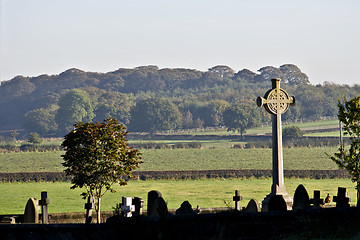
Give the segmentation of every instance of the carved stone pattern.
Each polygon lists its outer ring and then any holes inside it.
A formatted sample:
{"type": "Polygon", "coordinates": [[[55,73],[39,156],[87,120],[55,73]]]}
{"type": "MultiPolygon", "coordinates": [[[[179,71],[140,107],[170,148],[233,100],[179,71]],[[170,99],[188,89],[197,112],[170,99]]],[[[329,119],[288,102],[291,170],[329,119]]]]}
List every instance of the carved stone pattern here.
{"type": "Polygon", "coordinates": [[[285,112],[288,109],[289,105],[289,98],[287,94],[284,90],[280,89],[280,91],[278,94],[278,89],[273,89],[269,94],[267,100],[267,105],[270,111],[277,115],[278,111],[281,114],[285,112]]]}

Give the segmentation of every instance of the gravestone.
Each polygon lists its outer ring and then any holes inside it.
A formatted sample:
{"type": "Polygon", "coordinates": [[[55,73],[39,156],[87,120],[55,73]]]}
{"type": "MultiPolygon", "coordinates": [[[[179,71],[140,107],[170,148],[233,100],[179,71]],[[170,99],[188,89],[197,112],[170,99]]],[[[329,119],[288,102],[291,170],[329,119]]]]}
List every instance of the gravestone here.
{"type": "Polygon", "coordinates": [[[85,207],[84,207],[86,210],[85,222],[86,224],[90,224],[92,221],[92,210],[93,208],[94,210],[95,206],[94,200],[92,196],[88,196],[87,201],[87,203],[85,203],[85,207]]]}
{"type": "Polygon", "coordinates": [[[324,199],[321,199],[320,196],[320,191],[318,190],[314,190],[314,198],[310,199],[310,204],[312,204],[314,208],[318,208],[322,206],[320,205],[324,205],[324,199]]]}
{"type": "Polygon", "coordinates": [[[50,199],[48,198],[47,197],[47,192],[43,191],[45,192],[41,192],[41,199],[39,201],[39,205],[41,206],[41,210],[42,214],[41,215],[41,219],[43,224],[47,224],[48,222],[49,217],[48,213],[48,209],[47,205],[51,204],[50,203],[50,199]]]}
{"type": "Polygon", "coordinates": [[[38,200],[35,198],[30,198],[27,202],[25,208],[24,214],[24,218],[23,222],[26,223],[39,223],[39,209],[38,200]]]}
{"type": "Polygon", "coordinates": [[[124,217],[132,217],[132,212],[136,211],[135,210],[135,206],[133,205],[132,204],[132,198],[130,197],[122,197],[121,211],[121,215],[124,217]]]}
{"type": "Polygon", "coordinates": [[[350,198],[348,196],[348,191],[347,193],[346,188],[338,187],[338,191],[337,196],[335,196],[333,197],[333,201],[336,202],[336,207],[341,208],[345,207],[349,207],[350,198]]]}
{"type": "Polygon", "coordinates": [[[239,190],[235,190],[235,196],[233,196],[233,200],[235,203],[235,210],[239,211],[241,210],[240,203],[241,199],[242,201],[242,196],[240,196],[240,192],[239,190]]]}
{"type": "Polygon", "coordinates": [[[305,188],[302,184],[300,184],[295,191],[294,195],[293,208],[294,211],[298,210],[302,210],[306,209],[310,207],[310,203],[309,196],[305,188]]]}
{"type": "Polygon", "coordinates": [[[142,215],[143,207],[144,200],[143,202],[142,198],[136,197],[134,197],[132,201],[134,205],[134,211],[133,216],[138,216],[142,215]]]}
{"type": "Polygon", "coordinates": [[[268,212],[270,212],[279,211],[284,212],[288,210],[287,203],[286,204],[285,200],[282,195],[272,195],[270,199],[268,205],[268,212]]]}
{"type": "Polygon", "coordinates": [[[148,193],[147,217],[148,216],[160,217],[164,217],[168,215],[168,209],[166,204],[163,198],[162,199],[162,194],[158,191],[153,190],[148,193]]]}
{"type": "Polygon", "coordinates": [[[281,114],[285,113],[289,107],[295,105],[295,97],[290,97],[284,90],[280,88],[280,79],[276,78],[277,79],[272,79],[272,89],[271,89],[265,93],[264,97],[257,97],[257,105],[260,107],[264,106],[267,111],[271,114],[272,122],[272,158],[273,166],[272,177],[273,181],[270,194],[266,196],[262,203],[262,211],[264,212],[268,211],[268,207],[270,199],[274,196],[278,195],[282,196],[286,204],[288,210],[291,210],[292,206],[292,198],[286,191],[284,183],[283,158],[282,141],[282,135],[281,114]]]}
{"type": "Polygon", "coordinates": [[[188,201],[184,201],[181,205],[179,209],[176,210],[176,215],[193,215],[195,214],[194,210],[193,210],[191,205],[188,201]]]}
{"type": "Polygon", "coordinates": [[[255,212],[260,212],[261,210],[260,204],[257,200],[253,199],[251,199],[248,204],[244,211],[246,212],[257,213],[255,212]]]}

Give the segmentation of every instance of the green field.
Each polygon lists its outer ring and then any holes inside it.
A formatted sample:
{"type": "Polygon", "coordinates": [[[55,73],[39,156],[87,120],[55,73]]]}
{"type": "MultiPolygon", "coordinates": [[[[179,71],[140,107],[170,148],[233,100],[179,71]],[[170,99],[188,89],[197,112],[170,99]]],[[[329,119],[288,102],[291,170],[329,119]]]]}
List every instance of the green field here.
{"type": "MultiPolygon", "coordinates": [[[[142,150],[144,163],[140,167],[141,171],[159,170],[163,171],[170,170],[202,170],[225,169],[272,169],[272,149],[230,149],[230,141],[227,148],[220,147],[200,149],[170,149],[142,150]]],[[[0,153],[0,172],[56,172],[64,170],[61,164],[62,160],[61,155],[64,152],[58,151],[56,152],[31,152],[9,153],[0,153]]],[[[332,154],[337,151],[337,147],[322,147],[310,148],[305,147],[301,148],[284,148],[284,169],[295,170],[320,170],[337,169],[337,166],[329,158],[325,153],[332,154]]]]}
{"type": "MultiPolygon", "coordinates": [[[[229,206],[233,207],[232,197],[235,190],[239,190],[243,198],[240,206],[246,206],[249,200],[253,198],[262,201],[266,195],[270,193],[271,185],[271,179],[205,179],[207,180],[155,181],[130,181],[128,186],[116,187],[117,191],[115,194],[107,193],[102,202],[102,210],[107,211],[111,211],[115,204],[121,202],[121,196],[125,196],[134,197],[135,196],[144,198],[144,206],[146,210],[147,198],[147,192],[153,190],[157,190],[161,192],[170,209],[178,209],[183,201],[188,200],[194,208],[198,205],[203,208],[214,207],[225,207],[229,206]]],[[[72,212],[83,212],[85,201],[80,197],[81,189],[70,190],[71,183],[0,183],[0,214],[23,214],[27,200],[31,197],[40,198],[41,191],[47,191],[51,201],[49,208],[49,213],[72,212]]],[[[285,179],[285,184],[288,192],[292,197],[296,188],[299,184],[303,184],[307,190],[310,197],[313,197],[313,190],[321,190],[321,197],[325,198],[328,192],[332,196],[337,195],[337,187],[347,187],[353,205],[355,203],[356,195],[354,184],[348,179],[324,180],[304,179],[285,179]]]]}

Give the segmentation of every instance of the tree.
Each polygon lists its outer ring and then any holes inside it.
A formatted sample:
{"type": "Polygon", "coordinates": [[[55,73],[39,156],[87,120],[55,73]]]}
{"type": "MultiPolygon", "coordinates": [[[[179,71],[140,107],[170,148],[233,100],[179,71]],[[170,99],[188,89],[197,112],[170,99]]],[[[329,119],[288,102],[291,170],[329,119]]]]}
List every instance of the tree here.
{"type": "Polygon", "coordinates": [[[42,142],[42,140],[39,134],[35,132],[31,132],[33,133],[29,133],[29,135],[28,142],[29,142],[34,145],[41,144],[42,142]]]}
{"type": "Polygon", "coordinates": [[[298,139],[302,137],[304,133],[299,127],[295,126],[291,126],[289,127],[285,127],[282,132],[284,141],[292,141],[298,139]]]}
{"type": "Polygon", "coordinates": [[[209,72],[213,72],[217,73],[222,77],[230,78],[234,76],[235,73],[234,70],[227,66],[223,65],[218,65],[213,67],[212,67],[208,69],[209,72]]]}
{"type": "Polygon", "coordinates": [[[64,134],[70,131],[76,122],[85,122],[92,121],[95,115],[93,112],[93,107],[89,95],[83,90],[78,89],[74,89],[61,96],[59,103],[59,108],[55,116],[55,119],[59,126],[59,133],[64,134]]]}
{"type": "Polygon", "coordinates": [[[360,197],[360,96],[355,97],[348,101],[344,95],[344,103],[338,102],[339,113],[338,116],[339,121],[342,123],[342,127],[344,131],[344,135],[348,135],[351,143],[349,147],[345,147],[343,142],[339,148],[339,152],[335,153],[331,159],[340,167],[347,170],[351,176],[351,180],[356,183],[357,196],[358,202],[360,197]]]}
{"type": "Polygon", "coordinates": [[[43,136],[49,136],[55,133],[57,129],[57,124],[55,121],[55,114],[57,109],[54,105],[53,107],[47,108],[41,108],[33,110],[30,111],[25,114],[23,125],[26,130],[31,132],[32,131],[37,132],[43,136]]]}
{"type": "Polygon", "coordinates": [[[301,71],[296,65],[290,64],[284,64],[279,68],[284,75],[285,77],[284,81],[294,85],[303,84],[309,84],[310,82],[307,75],[301,72],[301,71]]]}
{"type": "Polygon", "coordinates": [[[157,131],[166,130],[172,130],[177,128],[181,126],[181,115],[177,107],[172,103],[168,100],[155,98],[152,98],[139,101],[130,111],[131,119],[129,127],[132,131],[149,132],[152,134],[157,131]]]}
{"type": "Polygon", "coordinates": [[[241,102],[235,104],[231,106],[224,111],[223,116],[224,125],[228,128],[227,131],[239,131],[242,137],[246,130],[252,127],[255,127],[260,125],[260,121],[261,117],[259,111],[254,107],[256,106],[254,102],[245,101],[241,101],[241,102]]]}
{"type": "Polygon", "coordinates": [[[133,177],[132,172],[134,169],[139,168],[139,164],[142,163],[139,151],[128,146],[126,136],[127,134],[126,127],[118,122],[115,118],[109,118],[100,123],[87,123],[79,122],[73,126],[76,128],[66,135],[62,145],[66,153],[62,156],[64,160],[62,164],[65,168],[65,174],[73,176],[71,183],[74,184],[70,189],[81,188],[85,187],[85,191],[80,195],[84,198],[91,196],[95,198],[95,208],[97,215],[97,222],[100,223],[100,211],[101,199],[107,191],[116,192],[111,186],[116,183],[123,185],[127,184],[126,180],[133,177]]]}

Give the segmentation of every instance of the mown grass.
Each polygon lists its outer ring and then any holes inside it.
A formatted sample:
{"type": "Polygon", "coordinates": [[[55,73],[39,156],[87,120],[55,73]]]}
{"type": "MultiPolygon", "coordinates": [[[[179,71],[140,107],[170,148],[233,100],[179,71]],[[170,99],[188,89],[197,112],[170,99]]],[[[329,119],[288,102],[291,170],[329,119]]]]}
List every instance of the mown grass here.
{"type": "MultiPolygon", "coordinates": [[[[143,198],[145,210],[147,205],[147,193],[152,190],[157,190],[161,192],[170,209],[178,209],[183,201],[189,201],[194,208],[198,205],[203,208],[214,207],[233,207],[232,197],[235,190],[239,190],[244,199],[240,202],[242,207],[246,206],[250,199],[254,198],[261,202],[270,191],[272,182],[271,179],[203,179],[205,180],[154,181],[156,180],[142,181],[130,181],[128,185],[120,187],[116,186],[117,193],[112,194],[107,192],[102,201],[102,211],[112,211],[112,208],[121,201],[122,196],[134,197],[135,196],[143,198]]],[[[23,214],[27,200],[31,197],[40,198],[41,191],[47,191],[50,199],[49,213],[72,212],[83,212],[85,200],[80,198],[81,189],[70,190],[71,183],[32,183],[0,183],[0,214],[23,214]]],[[[337,187],[346,187],[353,204],[356,202],[355,184],[348,179],[325,179],[321,180],[307,179],[285,179],[286,188],[288,193],[293,196],[297,186],[302,183],[307,190],[310,197],[313,197],[313,190],[321,190],[321,197],[325,198],[328,192],[332,196],[337,195],[337,187]]]]}
{"type": "MultiPolygon", "coordinates": [[[[145,171],[158,170],[162,171],[173,170],[200,170],[233,169],[272,169],[272,149],[233,149],[221,147],[210,148],[210,147],[205,149],[165,149],[141,150],[144,162],[139,169],[145,171]]],[[[65,152],[59,151],[51,152],[30,152],[8,153],[0,153],[0,172],[54,172],[63,171],[61,155],[65,152]]],[[[326,153],[331,155],[338,150],[336,147],[321,147],[311,148],[304,147],[300,148],[284,148],[284,169],[299,170],[318,170],[337,169],[336,164],[330,160],[326,153]]]]}

